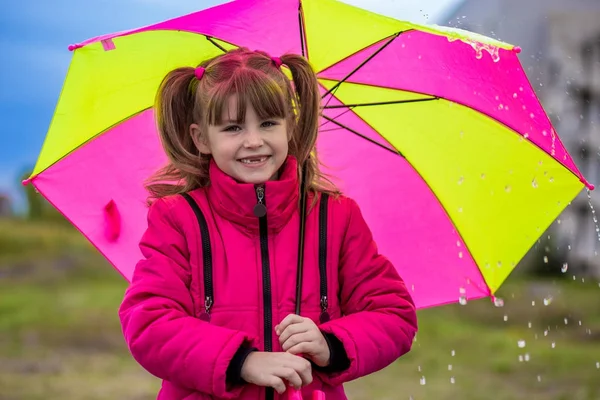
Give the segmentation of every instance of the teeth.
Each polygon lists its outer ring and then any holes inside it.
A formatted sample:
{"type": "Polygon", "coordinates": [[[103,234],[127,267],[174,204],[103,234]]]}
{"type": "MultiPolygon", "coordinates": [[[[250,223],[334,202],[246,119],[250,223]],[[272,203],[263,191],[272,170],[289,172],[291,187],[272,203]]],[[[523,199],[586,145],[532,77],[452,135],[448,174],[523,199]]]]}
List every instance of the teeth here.
{"type": "Polygon", "coordinates": [[[247,164],[258,163],[264,162],[267,158],[268,157],[263,157],[259,158],[243,159],[240,160],[240,161],[247,164]]]}

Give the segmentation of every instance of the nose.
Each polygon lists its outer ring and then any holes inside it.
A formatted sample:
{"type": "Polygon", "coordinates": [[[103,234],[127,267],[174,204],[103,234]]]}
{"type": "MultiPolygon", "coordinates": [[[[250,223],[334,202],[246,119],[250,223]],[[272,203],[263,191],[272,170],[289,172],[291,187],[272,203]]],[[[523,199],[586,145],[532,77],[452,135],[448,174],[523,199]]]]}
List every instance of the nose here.
{"type": "Polygon", "coordinates": [[[249,148],[257,148],[262,146],[264,142],[262,137],[260,133],[257,129],[248,129],[245,136],[244,147],[249,148]]]}

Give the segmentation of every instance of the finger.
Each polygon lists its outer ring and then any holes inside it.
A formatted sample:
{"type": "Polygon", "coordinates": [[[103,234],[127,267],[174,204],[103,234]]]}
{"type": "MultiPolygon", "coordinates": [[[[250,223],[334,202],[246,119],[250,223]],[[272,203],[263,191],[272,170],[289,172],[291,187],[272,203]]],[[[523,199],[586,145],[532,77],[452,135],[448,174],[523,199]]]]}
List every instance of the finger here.
{"type": "Polygon", "coordinates": [[[311,325],[304,322],[296,323],[288,326],[285,330],[283,330],[279,336],[279,341],[281,345],[286,341],[292,336],[297,334],[301,334],[310,331],[311,325]]]}
{"type": "Polygon", "coordinates": [[[284,393],[286,389],[286,385],[284,381],[279,377],[275,376],[271,376],[271,378],[267,386],[271,387],[280,394],[284,393]]]}
{"type": "Polygon", "coordinates": [[[300,376],[298,372],[296,372],[296,370],[292,368],[283,368],[280,373],[279,376],[287,381],[292,386],[297,389],[301,389],[303,381],[300,376]]]}
{"type": "Polygon", "coordinates": [[[293,346],[287,350],[286,351],[291,354],[295,355],[304,354],[310,355],[314,355],[314,354],[316,350],[316,345],[312,342],[302,342],[293,346]]]}
{"type": "Polygon", "coordinates": [[[283,351],[287,351],[291,348],[301,343],[306,343],[314,341],[314,335],[310,332],[301,332],[303,333],[298,333],[291,336],[286,340],[282,343],[282,347],[283,351]]]}
{"type": "Polygon", "coordinates": [[[304,318],[295,314],[290,314],[284,318],[275,328],[277,334],[279,335],[291,324],[304,322],[304,318]]]}
{"type": "Polygon", "coordinates": [[[294,356],[297,361],[297,366],[295,369],[298,374],[302,380],[304,386],[309,385],[313,380],[311,363],[307,360],[301,357],[294,356]]]}

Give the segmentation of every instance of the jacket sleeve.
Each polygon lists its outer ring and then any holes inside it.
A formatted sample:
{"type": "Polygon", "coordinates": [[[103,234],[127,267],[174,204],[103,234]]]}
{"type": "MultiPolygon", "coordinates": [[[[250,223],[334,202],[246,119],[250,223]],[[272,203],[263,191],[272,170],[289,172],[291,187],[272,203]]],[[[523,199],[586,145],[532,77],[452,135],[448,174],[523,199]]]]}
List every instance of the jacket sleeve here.
{"type": "Polygon", "coordinates": [[[341,372],[320,375],[326,383],[335,386],[375,372],[387,366],[411,349],[414,337],[417,331],[417,319],[415,305],[403,281],[392,264],[383,256],[379,254],[371,233],[355,201],[348,199],[350,203],[349,220],[340,255],[339,277],[340,287],[340,302],[343,316],[323,324],[319,327],[324,333],[332,334],[341,342],[350,362],[349,367],[341,372]]]}
{"type": "Polygon", "coordinates": [[[136,266],[131,283],[125,294],[119,313],[125,338],[131,353],[138,363],[153,375],[187,389],[202,392],[215,397],[228,399],[238,397],[242,387],[229,388],[226,382],[226,374],[230,361],[242,346],[250,346],[254,340],[245,333],[210,324],[193,316],[193,303],[189,288],[191,277],[187,241],[169,215],[169,205],[163,200],[158,200],[150,208],[148,215],[148,227],[140,243],[140,248],[144,257],[136,266]]]}

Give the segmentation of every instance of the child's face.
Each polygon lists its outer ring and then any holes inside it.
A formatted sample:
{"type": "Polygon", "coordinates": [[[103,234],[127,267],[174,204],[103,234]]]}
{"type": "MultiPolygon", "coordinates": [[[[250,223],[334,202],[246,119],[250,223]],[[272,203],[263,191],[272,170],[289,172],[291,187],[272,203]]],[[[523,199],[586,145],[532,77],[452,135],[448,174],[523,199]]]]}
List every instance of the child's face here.
{"type": "Polygon", "coordinates": [[[200,151],[206,154],[211,154],[217,165],[222,171],[241,182],[257,184],[276,179],[278,171],[286,159],[288,152],[288,142],[287,127],[285,119],[275,118],[261,121],[252,107],[248,104],[244,123],[240,124],[234,122],[237,114],[235,97],[231,96],[228,102],[228,107],[224,109],[222,118],[223,124],[217,126],[209,125],[207,134],[199,145],[200,151]]]}

